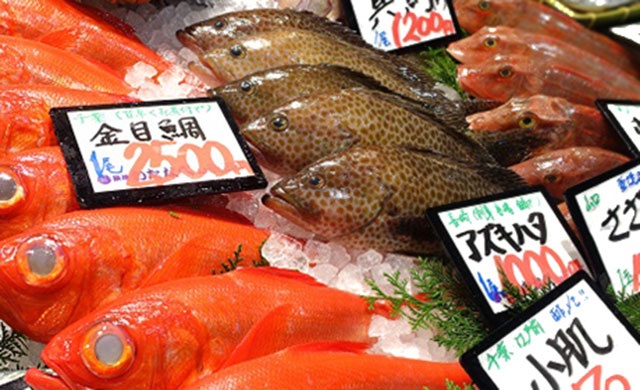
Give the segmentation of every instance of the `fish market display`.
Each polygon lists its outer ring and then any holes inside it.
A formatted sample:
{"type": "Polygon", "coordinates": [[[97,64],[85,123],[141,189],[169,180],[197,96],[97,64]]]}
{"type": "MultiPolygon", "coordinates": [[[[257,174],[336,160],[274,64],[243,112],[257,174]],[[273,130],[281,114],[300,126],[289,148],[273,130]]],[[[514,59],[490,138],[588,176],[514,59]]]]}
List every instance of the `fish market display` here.
{"type": "Polygon", "coordinates": [[[122,78],[107,66],[90,61],[79,55],[38,42],[21,38],[5,36],[0,36],[0,63],[2,67],[0,74],[0,84],[47,84],[70,88],[93,90],[123,95],[131,93],[132,89],[122,78]]]}
{"type": "Polygon", "coordinates": [[[0,26],[0,33],[38,40],[43,43],[91,58],[108,66],[123,78],[129,68],[140,61],[154,67],[160,72],[169,68],[169,63],[140,42],[133,31],[127,24],[105,12],[66,0],[0,0],[0,16],[3,22],[0,26]]]}
{"type": "Polygon", "coordinates": [[[63,107],[132,102],[137,101],[127,96],[104,93],[93,91],[71,89],[52,85],[26,84],[12,85],[0,86],[0,106],[2,110],[0,114],[0,130],[1,128],[0,150],[7,152],[17,152],[33,148],[58,144],[49,114],[49,110],[54,107],[63,107]]]}
{"type": "Polygon", "coordinates": [[[447,380],[460,387],[471,382],[458,363],[437,363],[364,354],[368,344],[362,344],[343,342],[325,342],[295,346],[274,354],[230,367],[188,387],[184,390],[249,390],[259,388],[267,390],[292,390],[297,389],[306,390],[321,389],[344,390],[350,389],[375,390],[381,389],[400,390],[420,390],[426,387],[431,390],[445,390],[447,380]]]}
{"type": "Polygon", "coordinates": [[[370,310],[365,298],[330,288],[299,272],[267,268],[257,269],[244,269],[221,275],[178,280],[134,292],[120,298],[76,322],[57,335],[44,349],[42,355],[44,362],[60,376],[55,376],[33,369],[27,374],[27,381],[35,390],[55,388],[144,389],[178,389],[228,366],[262,356],[297,344],[327,340],[368,341],[367,331],[373,313],[389,313],[382,305],[375,312],[370,310]]]}
{"type": "Polygon", "coordinates": [[[492,157],[479,145],[467,138],[461,133],[434,119],[420,107],[394,95],[365,89],[347,89],[332,93],[318,94],[294,100],[242,128],[242,133],[249,142],[258,149],[269,167],[276,172],[284,174],[294,173],[323,157],[361,145],[401,146],[413,149],[430,151],[476,163],[495,163],[492,157]]]}
{"type": "MultiPolygon", "coordinates": [[[[177,35],[185,45],[199,52],[202,60],[213,72],[220,81],[226,82],[238,79],[260,71],[283,66],[297,64],[315,65],[324,63],[346,67],[372,77],[385,87],[403,95],[433,105],[448,100],[442,91],[436,88],[434,80],[423,72],[416,72],[408,68],[407,63],[380,51],[375,51],[368,47],[362,47],[344,40],[338,40],[334,36],[312,30],[291,28],[280,28],[272,31],[252,33],[222,45],[211,48],[191,39],[191,35],[184,33],[177,35]]],[[[212,38],[207,38],[204,42],[209,42],[212,38]]]]}
{"type": "Polygon", "coordinates": [[[638,76],[640,70],[634,63],[632,55],[621,45],[602,35],[590,30],[571,18],[539,2],[528,0],[455,0],[454,5],[460,26],[470,33],[474,33],[484,27],[506,26],[534,33],[548,35],[577,47],[594,55],[604,58],[632,75],[638,76]]]}
{"type": "Polygon", "coordinates": [[[505,102],[514,97],[527,97],[539,94],[563,98],[577,104],[593,105],[597,99],[640,99],[640,94],[630,90],[618,89],[603,80],[591,77],[556,62],[548,58],[535,58],[518,55],[498,55],[493,58],[479,64],[469,65],[462,65],[458,67],[458,80],[463,89],[477,97],[505,102]]]}
{"type": "Polygon", "coordinates": [[[214,270],[221,271],[221,266],[242,244],[242,252],[247,261],[260,258],[258,249],[267,237],[266,233],[223,214],[215,215],[168,209],[132,208],[111,208],[72,212],[46,222],[20,234],[0,242],[0,278],[4,287],[0,292],[0,318],[13,328],[38,341],[47,341],[69,324],[100,306],[127,292],[143,286],[187,276],[208,275],[214,270]],[[20,311],[12,310],[16,305],[20,307],[20,311]]]}
{"type": "Polygon", "coordinates": [[[4,239],[21,232],[48,219],[79,208],[76,200],[75,193],[62,153],[58,147],[46,147],[13,154],[8,154],[0,158],[0,239],[4,239]]]}
{"type": "Polygon", "coordinates": [[[640,82],[636,76],[628,73],[602,58],[584,51],[583,49],[547,35],[531,33],[507,27],[485,27],[468,38],[452,43],[447,50],[455,58],[465,64],[471,64],[482,63],[498,54],[505,55],[514,54],[538,58],[545,57],[552,59],[556,63],[599,80],[606,80],[612,87],[632,91],[640,95],[640,82]]]}
{"type": "Polygon", "coordinates": [[[562,199],[564,192],[569,188],[621,165],[629,161],[628,157],[596,147],[574,147],[558,150],[537,156],[510,168],[523,177],[530,186],[543,185],[553,198],[562,199]]]}
{"type": "Polygon", "coordinates": [[[428,208],[500,192],[521,187],[521,179],[508,170],[496,166],[467,164],[438,154],[388,147],[356,147],[346,152],[326,157],[276,184],[263,201],[267,206],[326,240],[332,240],[353,248],[373,248],[380,251],[411,253],[432,253],[440,251],[440,245],[431,231],[425,213],[428,208]]]}

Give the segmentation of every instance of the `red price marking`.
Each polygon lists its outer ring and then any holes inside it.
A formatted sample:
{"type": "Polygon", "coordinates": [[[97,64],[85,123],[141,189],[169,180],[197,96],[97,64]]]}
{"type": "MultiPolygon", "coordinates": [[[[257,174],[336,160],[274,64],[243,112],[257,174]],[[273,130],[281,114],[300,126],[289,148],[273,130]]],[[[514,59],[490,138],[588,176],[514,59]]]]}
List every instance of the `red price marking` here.
{"type": "Polygon", "coordinates": [[[577,259],[570,262],[568,268],[563,262],[559,255],[551,248],[547,246],[541,246],[539,254],[531,250],[524,251],[521,258],[515,254],[508,254],[503,258],[499,255],[494,256],[495,265],[499,269],[503,270],[508,280],[514,285],[521,285],[516,276],[516,268],[524,279],[524,284],[531,286],[539,286],[545,281],[549,279],[557,285],[566,279],[572,274],[582,269],[577,259]],[[535,276],[532,267],[534,261],[542,272],[542,280],[535,276]],[[550,263],[550,259],[554,261],[560,268],[562,274],[558,275],[552,270],[550,263]]]}
{"type": "Polygon", "coordinates": [[[587,390],[587,388],[583,388],[583,385],[593,378],[593,387],[590,389],[597,390],[632,390],[629,381],[624,377],[620,375],[612,375],[604,381],[604,389],[602,385],[603,383],[602,365],[598,365],[593,368],[578,381],[572,385],[572,390],[587,390]],[[611,387],[614,383],[620,385],[613,388],[611,387]]]}
{"type": "Polygon", "coordinates": [[[133,159],[137,149],[141,151],[128,176],[127,185],[134,187],[145,186],[150,184],[157,185],[162,185],[182,175],[195,180],[202,178],[206,173],[211,173],[217,177],[221,177],[232,172],[238,174],[243,170],[253,173],[252,169],[246,161],[236,161],[227,147],[219,142],[208,141],[201,147],[190,144],[186,144],[180,147],[176,156],[163,155],[162,147],[166,145],[174,145],[176,142],[153,141],[149,144],[145,143],[131,143],[125,150],[124,155],[125,159],[133,159]],[[165,177],[157,175],[151,176],[149,181],[140,182],[142,170],[148,165],[152,168],[160,168],[163,162],[169,162],[169,174],[165,177]],[[198,168],[195,172],[187,162],[187,156],[190,151],[196,156],[198,163],[198,168]],[[220,167],[212,160],[212,153],[215,149],[222,158],[224,166],[220,167]]]}
{"type": "Polygon", "coordinates": [[[432,12],[427,16],[417,16],[414,12],[409,12],[403,16],[399,11],[395,16],[392,26],[392,34],[396,47],[401,48],[407,43],[412,42],[424,42],[428,36],[433,33],[443,32],[447,35],[453,35],[455,32],[452,20],[445,20],[439,12],[432,12]],[[407,26],[410,27],[402,39],[401,28],[407,26]]]}

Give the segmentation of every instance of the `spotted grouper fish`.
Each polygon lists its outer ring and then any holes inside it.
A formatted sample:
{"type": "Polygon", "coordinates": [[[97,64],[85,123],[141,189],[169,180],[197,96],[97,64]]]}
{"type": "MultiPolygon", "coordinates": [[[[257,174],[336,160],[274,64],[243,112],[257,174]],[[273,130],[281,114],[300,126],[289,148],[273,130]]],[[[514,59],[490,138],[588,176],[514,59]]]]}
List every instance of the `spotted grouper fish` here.
{"type": "Polygon", "coordinates": [[[276,109],[242,128],[243,135],[260,153],[261,161],[271,169],[282,174],[292,174],[323,157],[361,145],[401,146],[415,149],[431,151],[470,162],[495,164],[495,160],[484,148],[455,129],[449,127],[422,110],[420,106],[394,95],[366,89],[347,89],[334,92],[313,95],[294,100],[276,109]]]}
{"type": "MultiPolygon", "coordinates": [[[[342,39],[312,30],[287,27],[283,27],[272,31],[255,33],[205,51],[198,50],[201,61],[212,71],[216,78],[223,83],[238,79],[263,70],[289,65],[298,64],[318,65],[324,63],[346,67],[372,77],[385,87],[398,93],[434,106],[450,99],[446,97],[450,91],[448,87],[436,86],[436,82],[425,73],[410,66],[407,62],[384,52],[350,43],[342,39]]],[[[179,35],[183,43],[190,47],[194,46],[193,42],[179,35]]]]}
{"type": "MultiPolygon", "coordinates": [[[[384,87],[374,79],[363,74],[344,67],[324,64],[318,65],[290,65],[261,71],[210,90],[208,95],[222,98],[229,108],[234,119],[240,124],[252,121],[282,105],[298,98],[316,94],[338,91],[344,89],[361,88],[390,93],[394,93],[384,87]]],[[[499,102],[476,99],[470,100],[446,101],[436,106],[423,105],[422,109],[427,111],[449,126],[463,128],[467,126],[464,116],[486,111],[498,107],[499,102]]]]}
{"type": "Polygon", "coordinates": [[[522,179],[510,170],[494,166],[462,163],[456,160],[433,153],[390,147],[356,147],[348,151],[321,159],[298,173],[279,181],[263,199],[265,205],[286,218],[315,233],[320,239],[334,241],[353,248],[371,248],[384,252],[419,254],[440,252],[440,244],[431,230],[425,214],[428,208],[502,192],[523,186],[522,179]]]}

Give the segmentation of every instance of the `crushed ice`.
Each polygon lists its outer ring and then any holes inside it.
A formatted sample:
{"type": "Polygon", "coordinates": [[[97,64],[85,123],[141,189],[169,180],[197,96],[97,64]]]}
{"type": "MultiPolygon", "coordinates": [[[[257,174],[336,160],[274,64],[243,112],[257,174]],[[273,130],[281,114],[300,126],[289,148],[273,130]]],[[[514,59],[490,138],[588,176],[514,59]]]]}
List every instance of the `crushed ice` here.
{"type": "MultiPolygon", "coordinates": [[[[373,293],[365,279],[373,280],[385,293],[392,294],[393,288],[384,275],[399,272],[402,278],[409,280],[409,272],[413,265],[413,258],[395,255],[384,255],[372,250],[364,252],[354,252],[334,243],[324,243],[313,239],[313,234],[297,226],[266,208],[260,200],[266,191],[255,191],[228,195],[229,202],[227,207],[247,217],[258,227],[274,232],[264,245],[263,254],[273,266],[301,271],[330,286],[362,295],[373,293]]],[[[160,10],[153,3],[143,4],[136,7],[111,5],[101,0],[85,0],[84,2],[106,9],[127,22],[134,28],[142,41],[176,65],[163,75],[158,75],[154,68],[142,62],[131,68],[126,77],[126,81],[138,90],[137,96],[143,100],[151,100],[202,95],[204,90],[194,82],[185,83],[184,79],[193,77],[187,67],[190,62],[197,61],[197,57],[177,41],[174,32],[187,26],[227,12],[247,9],[277,7],[277,0],[210,0],[171,2],[160,10]]],[[[453,361],[456,357],[431,341],[433,334],[423,328],[414,332],[405,320],[389,320],[380,316],[374,316],[370,328],[369,335],[378,339],[371,352],[436,361],[453,361]]],[[[266,172],[270,183],[277,182],[277,176],[266,172]]]]}

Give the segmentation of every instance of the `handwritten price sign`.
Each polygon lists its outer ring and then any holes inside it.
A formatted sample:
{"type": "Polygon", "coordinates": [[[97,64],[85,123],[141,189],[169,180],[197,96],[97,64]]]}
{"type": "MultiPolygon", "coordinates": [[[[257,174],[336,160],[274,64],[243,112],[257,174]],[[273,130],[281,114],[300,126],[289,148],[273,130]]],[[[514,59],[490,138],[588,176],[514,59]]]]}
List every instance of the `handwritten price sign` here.
{"type": "Polygon", "coordinates": [[[601,100],[595,102],[609,123],[617,132],[624,141],[629,149],[636,157],[640,157],[640,101],[601,100]]]}
{"type": "Polygon", "coordinates": [[[359,30],[365,41],[379,49],[387,51],[393,51],[428,43],[433,44],[455,39],[459,34],[460,29],[457,24],[453,7],[450,0],[349,0],[347,4],[347,9],[352,26],[359,30]]]}
{"type": "Polygon", "coordinates": [[[162,200],[180,196],[254,189],[266,186],[265,179],[221,101],[214,99],[198,99],[192,100],[92,107],[56,109],[52,111],[52,116],[81,204],[89,207],[138,202],[144,199],[162,200]]]}
{"type": "Polygon", "coordinates": [[[504,275],[515,286],[539,286],[548,281],[559,284],[584,267],[584,262],[574,239],[558,212],[549,202],[548,196],[540,189],[513,192],[451,205],[429,210],[429,217],[448,252],[465,278],[473,295],[487,317],[495,323],[500,323],[508,306],[508,300],[502,284],[504,275]]]}
{"type": "Polygon", "coordinates": [[[605,285],[610,283],[616,292],[623,292],[627,294],[635,294],[640,292],[640,248],[637,243],[640,236],[640,161],[636,160],[567,190],[565,196],[572,216],[585,242],[592,263],[592,267],[605,285]],[[597,198],[597,205],[592,201],[597,198]]]}
{"type": "Polygon", "coordinates": [[[640,375],[634,357],[640,353],[640,336],[584,272],[580,272],[554,290],[515,319],[509,322],[462,356],[461,363],[480,388],[490,390],[530,389],[538,390],[633,390],[640,382],[640,375]]]}

